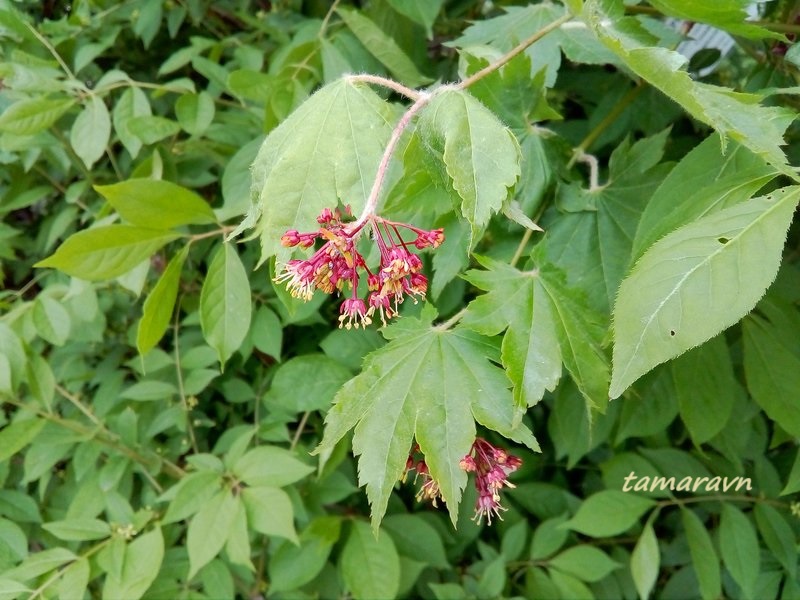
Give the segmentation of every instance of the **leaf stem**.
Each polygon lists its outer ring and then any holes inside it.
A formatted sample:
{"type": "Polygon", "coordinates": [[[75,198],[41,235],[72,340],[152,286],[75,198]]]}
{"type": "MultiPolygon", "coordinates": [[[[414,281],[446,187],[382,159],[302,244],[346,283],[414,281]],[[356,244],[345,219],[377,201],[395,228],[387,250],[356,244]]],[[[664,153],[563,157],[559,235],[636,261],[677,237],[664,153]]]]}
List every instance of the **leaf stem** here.
{"type": "Polygon", "coordinates": [[[531,229],[526,229],[515,252],[515,253],[509,263],[510,267],[515,267],[522,255],[526,246],[530,239],[533,233],[531,229]]]}
{"type": "Polygon", "coordinates": [[[68,400],[83,414],[102,431],[107,432],[105,425],[85,406],[77,396],[71,393],[60,385],[56,383],[55,385],[55,389],[60,395],[68,400]]]}
{"type": "MultiPolygon", "coordinates": [[[[403,115],[393,130],[379,165],[371,191],[364,208],[357,221],[352,224],[348,228],[350,232],[355,232],[361,229],[368,219],[375,214],[380,194],[391,159],[402,135],[416,113],[429,102],[434,93],[421,92],[416,100],[403,115]]],[[[447,89],[443,87],[438,89],[447,89]]]]}
{"type": "MultiPolygon", "coordinates": [[[[146,468],[152,467],[155,462],[159,463],[163,471],[175,478],[179,479],[186,474],[184,470],[174,463],[155,452],[151,453],[151,458],[146,457],[135,450],[119,441],[118,437],[110,431],[101,423],[99,429],[90,429],[78,422],[63,418],[57,414],[34,408],[14,398],[4,397],[2,401],[21,409],[32,410],[38,416],[64,428],[97,441],[118,451],[133,461],[146,468]]],[[[147,473],[148,480],[155,482],[147,473]]],[[[154,487],[159,490],[160,486],[156,483],[154,487]]]]}
{"type": "Polygon", "coordinates": [[[199,240],[217,236],[221,235],[225,236],[236,228],[233,226],[222,226],[221,228],[206,232],[197,234],[193,234],[188,236],[190,242],[194,242],[199,240]]]}
{"type": "Polygon", "coordinates": [[[601,187],[599,183],[599,164],[597,158],[593,155],[586,153],[582,150],[578,148],[572,159],[571,163],[579,162],[586,164],[589,168],[590,185],[589,190],[591,192],[597,191],[601,187]]]}
{"type": "Polygon", "coordinates": [[[421,93],[398,82],[391,79],[375,75],[363,74],[357,75],[347,75],[346,80],[352,83],[367,83],[381,86],[396,92],[412,100],[417,100],[421,95],[421,93]]]}
{"type": "Polygon", "coordinates": [[[588,134],[575,150],[575,154],[567,167],[571,167],[578,158],[581,153],[585,153],[589,148],[600,136],[623,112],[638,96],[645,88],[641,80],[636,86],[628,91],[612,109],[588,134]]]}
{"type": "Polygon", "coordinates": [[[334,1],[327,12],[322,22],[318,35],[319,39],[323,39],[329,23],[332,16],[339,4],[341,0],[334,0],[334,1]]]}
{"type": "Polygon", "coordinates": [[[310,415],[310,411],[306,411],[302,416],[300,421],[297,427],[294,435],[290,445],[290,450],[294,451],[298,444],[301,436],[304,430],[306,424],[310,415]]]}
{"type": "MultiPolygon", "coordinates": [[[[37,39],[50,53],[59,64],[69,78],[73,80],[77,81],[76,76],[60,55],[52,44],[32,25],[26,22],[25,25],[37,39]]],[[[85,92],[89,91],[84,87],[85,92]]]]}
{"type": "Polygon", "coordinates": [[[437,330],[444,331],[455,325],[459,320],[465,316],[468,310],[466,306],[452,316],[447,320],[434,327],[437,330]]]}
{"type": "Polygon", "coordinates": [[[565,23],[572,19],[573,15],[567,13],[544,27],[523,41],[502,57],[472,75],[466,79],[457,84],[457,88],[462,90],[472,85],[484,77],[499,69],[525,50],[530,46],[541,39],[549,33],[559,28],[565,23]]]}

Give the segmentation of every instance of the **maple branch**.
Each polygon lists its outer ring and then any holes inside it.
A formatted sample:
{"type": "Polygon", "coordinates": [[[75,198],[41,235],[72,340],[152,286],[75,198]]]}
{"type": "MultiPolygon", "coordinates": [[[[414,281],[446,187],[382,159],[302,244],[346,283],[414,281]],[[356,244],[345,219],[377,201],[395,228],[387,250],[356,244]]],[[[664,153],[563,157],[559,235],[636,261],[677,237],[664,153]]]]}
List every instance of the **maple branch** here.
{"type": "Polygon", "coordinates": [[[352,83],[367,83],[381,86],[396,92],[412,100],[417,100],[425,93],[417,91],[391,79],[375,75],[363,74],[357,75],[347,75],[346,80],[352,83]]]}
{"type": "Polygon", "coordinates": [[[519,44],[517,46],[494,62],[457,84],[457,89],[463,90],[488,75],[502,67],[533,44],[541,39],[549,33],[559,28],[565,23],[571,20],[574,16],[568,13],[557,19],[544,27],[519,44]]]}
{"type": "Polygon", "coordinates": [[[370,194],[363,210],[357,221],[348,228],[350,232],[356,232],[361,229],[370,217],[375,214],[380,194],[391,159],[402,135],[416,113],[428,103],[433,96],[431,92],[420,92],[417,99],[403,115],[395,127],[380,162],[370,194]]]}

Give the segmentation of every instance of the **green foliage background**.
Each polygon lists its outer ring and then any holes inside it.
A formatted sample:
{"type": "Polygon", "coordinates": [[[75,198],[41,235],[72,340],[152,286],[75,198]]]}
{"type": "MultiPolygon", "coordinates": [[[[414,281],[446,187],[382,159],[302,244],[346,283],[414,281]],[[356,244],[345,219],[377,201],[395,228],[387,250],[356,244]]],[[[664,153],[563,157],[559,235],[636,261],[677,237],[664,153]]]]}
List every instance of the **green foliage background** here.
{"type": "Polygon", "coordinates": [[[745,22],[744,2],[569,0],[562,4],[465,0],[275,1],[146,0],[0,1],[0,598],[431,598],[798,598],[800,455],[800,294],[796,116],[800,54],[791,42],[800,16],[792,1],[771,2],[755,22],[745,22]],[[398,323],[382,330],[337,330],[338,305],[320,294],[304,305],[271,281],[285,229],[313,230],[318,211],[341,202],[361,211],[393,129],[420,87],[462,81],[449,89],[433,86],[389,164],[379,213],[423,227],[444,227],[446,243],[424,258],[431,283],[426,306],[405,303],[398,323]],[[471,522],[476,493],[457,464],[477,433],[524,459],[502,501],[509,510],[491,527],[471,522]],[[681,40],[664,15],[710,24],[736,35],[736,48],[717,64],[714,52],[697,54],[686,66],[674,51],[681,40]],[[447,503],[438,509],[416,502],[413,481],[397,484],[413,438],[419,442],[447,503]],[[642,477],[749,478],[753,488],[621,491],[629,472],[642,477]],[[482,72],[527,39],[532,44],[505,65],[482,72]],[[230,237],[243,220],[246,241],[230,237]],[[362,74],[392,79],[383,88],[362,74]]]}

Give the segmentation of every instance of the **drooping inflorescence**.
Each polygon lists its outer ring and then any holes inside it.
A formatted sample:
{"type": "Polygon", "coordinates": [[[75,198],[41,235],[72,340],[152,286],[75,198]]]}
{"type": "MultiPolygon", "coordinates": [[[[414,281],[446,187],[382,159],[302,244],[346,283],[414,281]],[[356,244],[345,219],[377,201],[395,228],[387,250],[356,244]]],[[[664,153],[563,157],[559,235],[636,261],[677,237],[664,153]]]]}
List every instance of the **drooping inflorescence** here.
{"type": "Polygon", "coordinates": [[[308,301],[316,290],[329,294],[350,291],[350,295],[340,306],[340,327],[364,327],[370,324],[375,313],[379,315],[383,324],[396,315],[402,302],[409,296],[415,301],[425,298],[428,282],[422,272],[422,261],[411,249],[437,248],[444,240],[443,229],[426,230],[372,215],[359,225],[344,223],[341,211],[325,208],[317,219],[320,227],[316,232],[304,233],[289,229],[281,238],[281,243],[286,247],[312,248],[319,239],[324,243],[307,259],[293,259],[284,264],[274,281],[285,284],[292,296],[308,301]],[[368,267],[356,244],[363,229],[368,223],[371,228],[371,239],[378,248],[380,256],[379,266],[374,272],[368,267]],[[368,295],[366,301],[359,296],[358,286],[361,277],[366,277],[368,295]],[[401,231],[409,232],[417,236],[412,240],[404,240],[401,231]]]}
{"type": "MultiPolygon", "coordinates": [[[[502,520],[501,512],[507,510],[501,505],[500,491],[503,487],[514,488],[513,484],[508,481],[508,476],[522,465],[521,459],[508,453],[503,449],[495,446],[481,438],[476,438],[469,452],[460,462],[460,467],[466,471],[475,473],[475,485],[478,493],[473,520],[480,524],[484,516],[490,526],[494,516],[502,520]]],[[[420,452],[419,444],[414,444],[407,460],[402,480],[404,482],[409,471],[415,470],[415,483],[418,476],[423,478],[422,484],[416,496],[418,501],[430,500],[435,507],[441,496],[439,485],[430,473],[424,458],[416,458],[416,454],[420,452]]]]}

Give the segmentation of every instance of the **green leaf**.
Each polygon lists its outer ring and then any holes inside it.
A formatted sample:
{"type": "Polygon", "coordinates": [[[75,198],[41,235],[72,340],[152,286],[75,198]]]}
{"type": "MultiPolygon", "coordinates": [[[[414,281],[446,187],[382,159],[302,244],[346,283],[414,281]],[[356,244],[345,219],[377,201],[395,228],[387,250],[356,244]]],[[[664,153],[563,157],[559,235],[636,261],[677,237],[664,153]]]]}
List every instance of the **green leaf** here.
{"type": "MultiPolygon", "coordinates": [[[[27,367],[27,374],[26,379],[31,393],[40,404],[49,411],[52,407],[52,403],[55,392],[55,378],[52,369],[46,359],[38,354],[30,355],[27,367]]],[[[7,361],[7,357],[2,357],[7,361]]]]}
{"type": "Polygon", "coordinates": [[[61,346],[67,341],[71,326],[71,320],[69,314],[62,304],[55,299],[45,296],[40,296],[34,301],[33,314],[33,321],[37,331],[42,338],[54,345],[61,346]]]}
{"type": "Polygon", "coordinates": [[[737,508],[728,503],[723,503],[719,532],[719,543],[723,561],[730,574],[740,587],[745,597],[753,597],[760,569],[760,550],[755,530],[749,519],[737,508]]]}
{"type": "Polygon", "coordinates": [[[613,560],[604,552],[592,546],[586,545],[578,545],[567,549],[548,561],[550,566],[587,582],[596,582],[603,579],[620,566],[617,562],[613,560]]]}
{"type": "Polygon", "coordinates": [[[108,537],[111,533],[111,529],[108,523],[92,518],[80,518],[76,519],[69,519],[42,524],[42,527],[61,540],[70,541],[81,541],[101,539],[108,537]]]}
{"type": "MultiPolygon", "coordinates": [[[[536,139],[551,132],[542,129],[538,130],[531,127],[531,122],[547,119],[561,119],[560,115],[548,106],[546,100],[545,71],[541,70],[532,77],[531,57],[523,53],[500,69],[490,73],[470,86],[470,93],[496,114],[501,121],[512,128],[523,146],[526,138],[536,139]]],[[[467,53],[468,73],[476,72],[489,64],[488,60],[474,59],[467,53]]]]}
{"type": "MultiPolygon", "coordinates": [[[[18,335],[4,322],[0,322],[0,354],[4,359],[2,373],[0,373],[0,388],[9,393],[13,392],[19,384],[25,374],[27,361],[22,343],[18,335]]],[[[2,445],[0,445],[0,456],[2,453],[2,445]]]]}
{"type": "MultiPolygon", "coordinates": [[[[478,21],[466,28],[460,37],[447,44],[467,50],[473,47],[487,46],[501,54],[509,52],[520,42],[529,38],[554,21],[565,14],[563,7],[549,2],[524,6],[514,6],[502,7],[506,13],[491,19],[478,21]]],[[[561,51],[572,61],[593,64],[618,64],[616,57],[597,41],[587,28],[573,27],[569,29],[562,27],[551,32],[528,47],[524,52],[530,60],[530,76],[544,71],[544,82],[549,88],[555,84],[561,62],[561,51]]]]}
{"type": "Polygon", "coordinates": [[[756,304],[776,275],[787,230],[800,195],[800,187],[790,187],[717,212],[683,227],[654,244],[644,255],[621,285],[614,313],[615,330],[611,398],[617,397],[637,379],[652,368],[704,342],[739,320],[756,304]]]}
{"type": "Polygon", "coordinates": [[[248,528],[248,519],[242,496],[240,494],[236,499],[236,510],[234,518],[228,530],[227,538],[225,542],[225,553],[230,563],[244,567],[252,572],[256,570],[251,560],[252,549],[250,543],[250,536],[248,528]]]}
{"type": "Polygon", "coordinates": [[[232,469],[233,473],[240,479],[251,486],[261,486],[282,487],[298,481],[313,471],[314,468],[298,460],[292,452],[276,446],[259,446],[247,452],[237,460],[232,469]]]}
{"type": "Polygon", "coordinates": [[[351,531],[343,548],[340,563],[343,580],[355,600],[372,600],[378,598],[395,598],[400,585],[400,561],[392,539],[387,532],[381,531],[377,538],[368,525],[360,521],[353,521],[351,531]]]}
{"type": "Polygon", "coordinates": [[[299,543],[294,526],[294,513],[291,500],[286,492],[275,487],[259,486],[248,486],[242,492],[242,498],[247,515],[247,521],[250,528],[266,535],[283,537],[298,545],[299,543]]]}
{"type": "Polygon", "coordinates": [[[117,277],[129,271],[151,256],[167,243],[179,237],[177,233],[149,229],[127,225],[108,225],[81,231],[72,235],[49,257],[36,263],[34,267],[47,267],[56,268],[72,276],[89,280],[105,280],[117,277]]]}
{"type": "Polygon", "coordinates": [[[403,556],[425,562],[423,563],[442,569],[449,568],[449,563],[440,533],[430,524],[418,515],[404,514],[394,514],[386,517],[381,526],[381,531],[388,531],[391,535],[397,550],[403,556]]]}
{"type": "Polygon", "coordinates": [[[174,121],[160,116],[144,115],[132,116],[128,121],[128,130],[135,136],[145,144],[154,144],[168,137],[176,136],[180,130],[180,125],[174,121]]]}
{"type": "MultiPolygon", "coordinates": [[[[280,361],[283,335],[282,325],[279,318],[271,309],[266,306],[260,306],[253,317],[253,322],[251,328],[251,336],[255,347],[260,351],[280,361]]],[[[302,381],[308,380],[303,377],[302,381]]]]}
{"type": "Polygon", "coordinates": [[[648,202],[641,216],[633,243],[632,258],[637,259],[655,242],[670,232],[703,216],[747,200],[762,187],[777,175],[777,171],[761,158],[737,143],[728,143],[726,152],[722,152],[722,139],[716,134],[708,137],[688,153],[663,180],[648,202]]]}
{"type": "Polygon", "coordinates": [[[253,165],[252,208],[247,218],[240,226],[240,230],[256,226],[261,237],[262,261],[278,253],[282,260],[288,257],[289,251],[280,245],[280,237],[288,230],[310,231],[318,228],[316,218],[323,209],[335,207],[340,200],[349,205],[357,215],[363,208],[393,127],[393,108],[365,86],[354,85],[344,79],[321,88],[266,137],[253,165]]]}
{"type": "Polygon", "coordinates": [[[536,448],[535,441],[525,428],[512,423],[512,401],[505,374],[488,359],[497,359],[496,350],[481,337],[462,330],[442,330],[431,326],[432,314],[427,311],[421,320],[406,318],[386,330],[384,335],[391,339],[390,343],[366,357],[362,373],[346,383],[337,395],[327,416],[324,438],[315,452],[332,449],[345,433],[354,427],[353,450],[359,457],[359,482],[366,487],[372,510],[373,526],[377,529],[396,481],[402,476],[412,441],[415,436],[432,476],[438,483],[452,520],[456,521],[461,493],[467,481],[466,472],[459,468],[459,461],[468,453],[475,438],[475,419],[487,427],[499,429],[501,434],[521,440],[536,448]]]}
{"type": "Polygon", "coordinates": [[[18,420],[4,426],[0,431],[0,462],[3,462],[24,448],[33,441],[46,424],[44,419],[33,418],[33,419],[18,420]]]}
{"type": "Polygon", "coordinates": [[[81,557],[71,564],[62,571],[59,579],[55,585],[57,595],[61,598],[83,598],[90,578],[90,566],[89,561],[86,557],[81,557]]]}
{"type": "Polygon", "coordinates": [[[142,146],[142,142],[131,130],[130,123],[132,118],[140,116],[151,116],[151,108],[146,95],[141,89],[132,86],[126,89],[122,94],[114,107],[112,119],[114,128],[120,141],[128,151],[132,158],[136,158],[142,146]]]}
{"type": "Polygon", "coordinates": [[[791,471],[787,477],[786,484],[780,494],[782,496],[800,491],[800,449],[795,457],[795,459],[791,471]]]}
{"type": "Polygon", "coordinates": [[[22,563],[11,569],[6,570],[3,574],[7,578],[21,582],[29,581],[60,567],[66,563],[74,561],[78,558],[74,553],[65,548],[58,547],[34,553],[28,556],[22,563]]]}
{"type": "Polygon", "coordinates": [[[797,337],[800,326],[794,314],[797,310],[792,306],[781,307],[767,298],[757,306],[759,311],[746,317],[743,321],[744,365],[747,386],[754,399],[763,409],[769,417],[794,436],[800,435],[800,407],[795,400],[797,387],[800,383],[800,349],[797,344],[797,337]]]}
{"type": "Polygon", "coordinates": [[[169,326],[177,297],[181,272],[189,250],[188,244],[171,260],[144,302],[142,315],[137,328],[136,344],[139,353],[143,355],[156,346],[169,326]]]}
{"type": "Polygon", "coordinates": [[[694,81],[683,67],[688,60],[675,51],[649,45],[653,42],[640,23],[633,17],[614,18],[603,10],[600,0],[587,0],[583,16],[599,40],[623,61],[631,71],[661,91],[684,108],[690,115],[714,128],[725,140],[729,137],[745,146],[791,178],[795,177],[781,148],[783,131],[796,117],[795,113],[784,108],[760,106],[758,95],[740,93],[721,87],[694,81]]]}
{"type": "Polygon", "coordinates": [[[225,363],[243,342],[250,325],[252,307],[251,303],[250,286],[247,274],[235,248],[230,243],[222,243],[209,266],[202,289],[200,301],[200,318],[204,337],[210,346],[217,351],[221,366],[225,363]]]}
{"type": "Polygon", "coordinates": [[[432,153],[441,157],[453,187],[461,199],[461,212],[472,226],[472,240],[477,239],[478,233],[489,221],[492,214],[500,211],[509,195],[509,188],[513,187],[520,175],[520,148],[511,131],[500,122],[495,115],[469,94],[459,90],[448,90],[437,94],[420,113],[416,132],[432,153]]]}
{"type": "Polygon", "coordinates": [[[13,600],[21,596],[22,594],[31,592],[32,590],[23,584],[13,580],[12,579],[0,578],[0,600],[13,600]]]}
{"type": "Polygon", "coordinates": [[[103,600],[116,600],[122,598],[129,600],[137,600],[141,598],[159,574],[164,556],[164,540],[160,528],[156,527],[148,533],[142,534],[126,546],[122,571],[119,579],[110,572],[106,577],[103,593],[103,600]]]}
{"type": "Polygon", "coordinates": [[[268,563],[268,571],[270,579],[270,591],[275,592],[294,590],[313,580],[325,566],[333,545],[339,540],[341,525],[341,518],[333,516],[317,517],[303,532],[300,537],[300,547],[288,542],[280,546],[268,563]]]}
{"type": "Polygon", "coordinates": [[[546,390],[553,391],[561,376],[561,354],[553,306],[541,281],[538,271],[522,272],[501,262],[482,259],[483,264],[491,271],[469,271],[464,276],[469,282],[488,293],[471,302],[462,321],[462,325],[487,335],[495,335],[507,328],[502,345],[502,359],[509,377],[514,384],[514,403],[523,409],[534,405],[540,401],[546,390]]]}
{"type": "Polygon", "coordinates": [[[631,493],[614,490],[604,490],[594,494],[582,502],[577,512],[564,526],[592,537],[607,537],[620,534],[628,530],[638,521],[641,516],[656,504],[653,500],[631,493]]]}
{"type": "Polygon", "coordinates": [[[104,155],[111,135],[111,119],[104,101],[96,95],[92,95],[89,102],[78,115],[70,131],[70,145],[89,170],[104,155]]]}
{"type": "Polygon", "coordinates": [[[305,354],[291,359],[279,367],[276,371],[266,398],[275,401],[281,408],[297,412],[320,410],[327,410],[336,392],[351,376],[351,372],[333,359],[321,354],[305,354]]]}
{"type": "Polygon", "coordinates": [[[49,128],[66,112],[75,104],[73,99],[56,99],[34,98],[26,100],[17,101],[0,114],[0,131],[20,136],[33,135],[49,128]]]}
{"type": "Polygon", "coordinates": [[[719,560],[710,536],[704,524],[694,512],[688,509],[682,508],[681,513],[683,525],[685,530],[694,569],[699,585],[701,595],[704,600],[713,600],[719,598],[721,594],[721,584],[719,560]]]}
{"type": "Polygon", "coordinates": [[[219,490],[221,482],[221,474],[214,471],[201,470],[184,476],[180,481],[167,492],[171,501],[169,506],[161,522],[166,524],[176,522],[184,519],[194,514],[203,507],[210,498],[219,490]]]}
{"type": "Polygon", "coordinates": [[[563,284],[563,274],[549,265],[538,255],[537,266],[530,271],[522,272],[503,263],[484,258],[480,260],[490,271],[469,271],[464,277],[474,285],[490,292],[471,303],[462,322],[464,326],[488,335],[495,335],[508,328],[502,342],[502,361],[514,386],[515,404],[522,408],[538,403],[546,390],[554,391],[560,377],[562,360],[590,406],[603,409],[607,401],[608,366],[600,346],[603,334],[594,321],[598,319],[584,304],[581,298],[563,284]]]}
{"type": "Polygon", "coordinates": [[[567,520],[565,514],[560,516],[547,519],[541,522],[535,530],[533,534],[530,550],[530,558],[536,560],[545,559],[560,549],[566,541],[569,535],[569,531],[561,526],[567,520]]]}
{"type": "Polygon", "coordinates": [[[746,22],[749,16],[745,8],[749,5],[741,0],[717,0],[710,4],[696,2],[692,0],[652,0],[651,4],[660,12],[666,15],[688,21],[706,23],[738,35],[752,38],[779,37],[779,35],[759,26],[746,22]]]}
{"type": "Polygon", "coordinates": [[[418,68],[393,38],[388,35],[373,21],[361,12],[349,8],[339,7],[336,11],[348,27],[369,52],[384,65],[395,78],[413,87],[417,87],[430,82],[430,78],[419,72],[418,68]]]}
{"type": "Polygon", "coordinates": [[[613,305],[631,258],[632,243],[640,217],[649,199],[669,169],[669,165],[660,164],[669,131],[665,130],[660,133],[640,140],[632,144],[626,139],[612,152],[608,178],[604,184],[595,188],[584,188],[577,184],[560,184],[555,198],[559,212],[552,211],[552,222],[545,219],[547,256],[568,275],[568,283],[584,291],[596,309],[606,315],[613,305]]]}
{"type": "Polygon", "coordinates": [[[186,543],[190,566],[188,576],[190,580],[200,569],[217,556],[224,546],[238,510],[239,499],[228,490],[222,489],[209,499],[193,517],[189,524],[186,543]]]}
{"type": "Polygon", "coordinates": [[[506,571],[507,567],[505,557],[501,555],[490,561],[486,565],[478,580],[476,590],[476,594],[478,598],[495,598],[500,597],[505,586],[507,577],[506,571]]]}
{"type": "Polygon", "coordinates": [[[657,540],[651,523],[647,522],[631,555],[631,573],[640,598],[645,600],[649,597],[658,578],[660,563],[660,554],[657,540]]]}
{"type": "Polygon", "coordinates": [[[230,73],[227,82],[227,87],[237,96],[264,104],[268,102],[271,94],[275,91],[277,78],[273,75],[264,74],[254,70],[246,69],[239,69],[230,73]]]}
{"type": "Polygon", "coordinates": [[[136,383],[127,388],[120,393],[120,398],[138,401],[163,401],[177,394],[178,390],[175,384],[170,382],[149,380],[144,380],[136,383]]]}
{"type": "Polygon", "coordinates": [[[759,531],[767,546],[774,556],[785,569],[789,577],[796,580],[798,552],[796,538],[792,527],[778,511],[766,503],[757,503],[754,508],[754,513],[759,531]]]}
{"type": "Polygon", "coordinates": [[[191,135],[202,135],[211,124],[214,118],[215,112],[215,107],[213,97],[207,92],[202,92],[198,94],[183,94],[176,102],[175,107],[175,111],[179,124],[185,131],[191,135]]]}
{"type": "Polygon", "coordinates": [[[134,225],[154,229],[170,229],[184,225],[214,223],[216,218],[207,201],[193,191],[168,181],[142,178],[126,180],[116,184],[94,187],[124,219],[134,225]]]}
{"type": "Polygon", "coordinates": [[[696,445],[706,442],[712,438],[724,428],[731,414],[738,391],[728,346],[723,336],[717,336],[698,347],[687,352],[674,360],[670,366],[681,417],[696,445]]]}
{"type": "Polygon", "coordinates": [[[432,26],[435,22],[443,4],[443,0],[388,0],[388,4],[395,10],[425,28],[428,39],[433,38],[432,26]]]}

